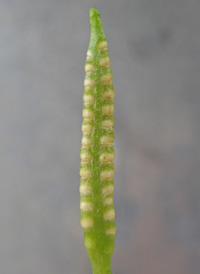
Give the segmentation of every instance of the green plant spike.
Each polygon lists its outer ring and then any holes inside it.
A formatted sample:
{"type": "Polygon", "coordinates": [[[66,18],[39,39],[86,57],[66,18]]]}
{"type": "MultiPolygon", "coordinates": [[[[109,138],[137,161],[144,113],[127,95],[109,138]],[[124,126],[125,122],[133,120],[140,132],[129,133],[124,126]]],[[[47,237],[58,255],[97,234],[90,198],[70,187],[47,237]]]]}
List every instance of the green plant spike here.
{"type": "Polygon", "coordinates": [[[80,171],[81,180],[80,185],[80,198],[81,220],[81,225],[84,231],[84,243],[88,253],[91,263],[93,274],[111,274],[111,259],[114,248],[114,241],[116,232],[115,221],[115,212],[113,202],[114,183],[113,179],[114,175],[114,149],[113,145],[114,137],[114,133],[113,129],[114,123],[114,103],[113,105],[114,95],[113,78],[111,69],[106,37],[102,25],[100,15],[96,8],[90,8],[90,21],[91,33],[90,40],[85,67],[86,76],[84,82],[85,89],[83,95],[83,117],[82,130],[83,134],[82,141],[82,146],[80,156],[81,160],[80,171]]]}

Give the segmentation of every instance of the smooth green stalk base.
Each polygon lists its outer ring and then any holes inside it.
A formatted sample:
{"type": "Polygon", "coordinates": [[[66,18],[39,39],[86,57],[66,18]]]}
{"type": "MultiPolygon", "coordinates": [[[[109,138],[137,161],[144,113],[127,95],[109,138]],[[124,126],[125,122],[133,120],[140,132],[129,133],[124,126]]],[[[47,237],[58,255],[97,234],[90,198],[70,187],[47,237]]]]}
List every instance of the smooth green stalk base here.
{"type": "Polygon", "coordinates": [[[106,256],[103,256],[103,258],[100,254],[100,256],[93,256],[93,258],[91,258],[91,260],[92,270],[93,274],[112,274],[110,260],[110,258],[106,258],[106,256]]]}

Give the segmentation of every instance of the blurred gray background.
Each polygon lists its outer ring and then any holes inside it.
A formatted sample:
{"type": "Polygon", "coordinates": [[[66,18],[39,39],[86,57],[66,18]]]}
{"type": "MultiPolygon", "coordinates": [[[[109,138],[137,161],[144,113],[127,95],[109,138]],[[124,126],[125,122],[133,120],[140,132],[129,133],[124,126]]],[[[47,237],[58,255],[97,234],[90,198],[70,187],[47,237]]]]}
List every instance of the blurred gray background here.
{"type": "Polygon", "coordinates": [[[83,79],[85,58],[90,36],[88,11],[91,6],[96,6],[101,13],[108,41],[116,93],[115,103],[116,137],[115,146],[116,154],[115,199],[117,229],[116,246],[112,262],[113,274],[199,274],[200,262],[200,88],[200,0],[93,0],[0,0],[0,274],[90,274],[91,270],[86,251],[83,244],[83,235],[79,219],[79,156],[81,136],[83,79]]]}

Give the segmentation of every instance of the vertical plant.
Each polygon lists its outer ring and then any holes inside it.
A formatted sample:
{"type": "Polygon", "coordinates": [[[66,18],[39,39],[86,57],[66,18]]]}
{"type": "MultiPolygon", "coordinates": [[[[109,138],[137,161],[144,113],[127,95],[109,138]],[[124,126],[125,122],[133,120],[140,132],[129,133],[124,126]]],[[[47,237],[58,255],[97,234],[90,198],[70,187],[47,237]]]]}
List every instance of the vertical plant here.
{"type": "Polygon", "coordinates": [[[111,274],[111,259],[114,248],[114,241],[116,232],[115,221],[115,213],[113,201],[114,183],[113,179],[114,175],[114,149],[113,145],[114,137],[114,133],[113,129],[114,123],[114,103],[113,105],[114,95],[113,78],[111,69],[106,37],[102,25],[100,15],[96,8],[91,8],[89,13],[90,17],[91,34],[85,67],[86,76],[84,82],[85,89],[83,95],[83,116],[82,131],[83,135],[82,140],[82,145],[80,155],[81,160],[80,171],[81,180],[80,183],[80,198],[81,220],[81,225],[84,231],[84,243],[88,253],[91,263],[93,274],[111,274]]]}

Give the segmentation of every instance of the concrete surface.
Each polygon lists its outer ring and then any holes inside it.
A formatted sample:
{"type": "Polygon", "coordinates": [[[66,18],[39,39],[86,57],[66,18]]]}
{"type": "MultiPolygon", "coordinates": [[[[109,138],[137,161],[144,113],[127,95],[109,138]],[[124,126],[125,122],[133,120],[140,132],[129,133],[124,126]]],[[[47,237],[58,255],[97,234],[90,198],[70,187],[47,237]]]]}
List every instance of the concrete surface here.
{"type": "Polygon", "coordinates": [[[79,223],[79,155],[81,135],[81,121],[84,65],[89,38],[89,27],[88,10],[93,5],[97,7],[101,13],[108,40],[116,94],[115,106],[116,132],[115,148],[116,152],[115,200],[117,224],[116,248],[112,263],[114,274],[199,274],[200,264],[200,92],[200,2],[196,0],[104,0],[100,1],[78,0],[0,0],[0,252],[0,274],[90,274],[91,269],[83,243],[82,230],[79,223]]]}

